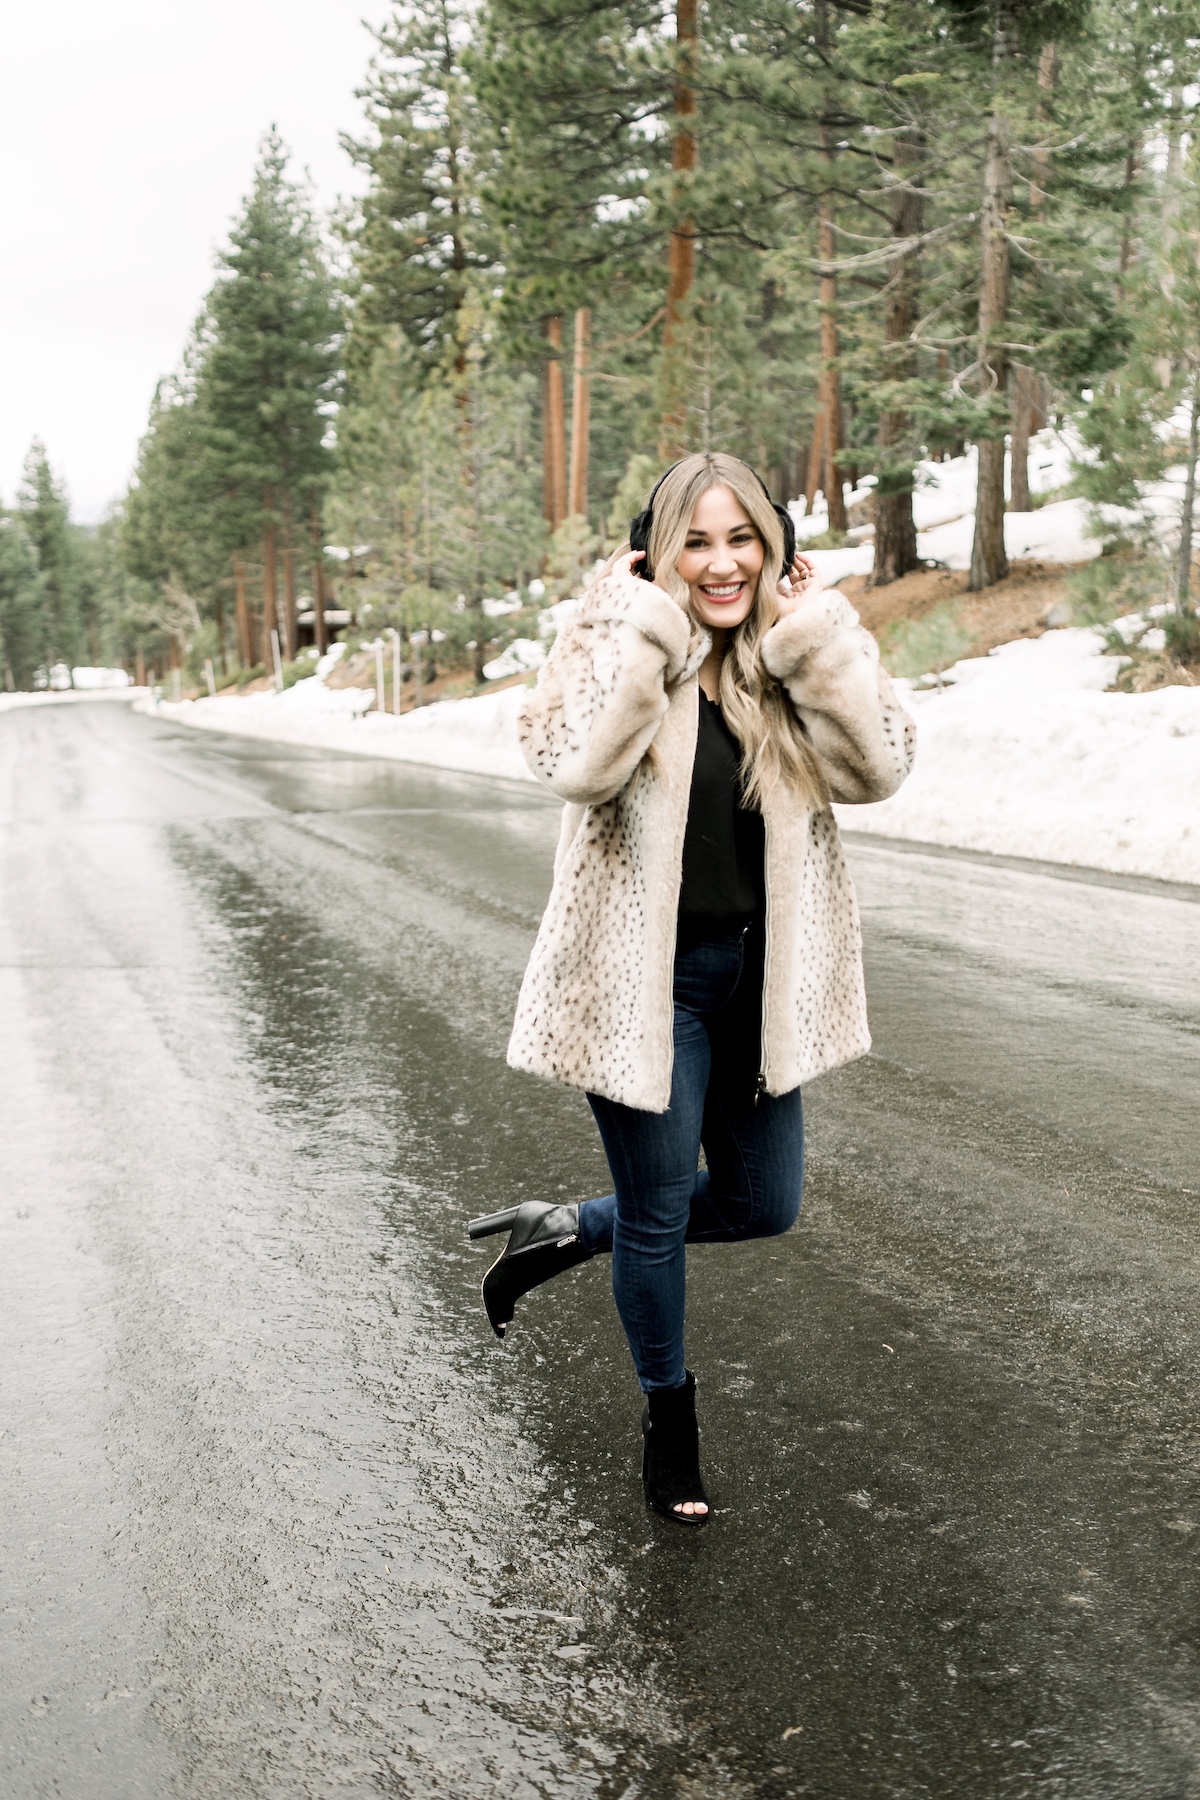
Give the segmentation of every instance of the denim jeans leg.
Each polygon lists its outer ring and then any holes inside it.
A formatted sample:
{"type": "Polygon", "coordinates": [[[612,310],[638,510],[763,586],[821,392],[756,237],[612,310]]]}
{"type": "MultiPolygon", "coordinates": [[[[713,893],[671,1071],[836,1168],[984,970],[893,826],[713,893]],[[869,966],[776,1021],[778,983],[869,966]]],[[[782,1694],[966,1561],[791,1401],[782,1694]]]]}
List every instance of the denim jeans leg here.
{"type": "Polygon", "coordinates": [[[579,1204],[579,1228],[581,1245],[591,1255],[612,1252],[616,1217],[616,1197],[614,1193],[579,1204]]]}
{"type": "Polygon", "coordinates": [[[643,1111],[597,1096],[589,1096],[617,1191],[613,1237],[613,1294],[643,1390],[679,1387],[687,1377],[684,1356],[685,1286],[685,1243],[697,1179],[701,1129],[710,1062],[709,1038],[699,1017],[678,1006],[675,1027],[675,1058],[670,1105],[662,1115],[643,1111]]]}
{"type": "Polygon", "coordinates": [[[679,1386],[684,1379],[685,1242],[731,1242],[788,1231],[799,1213],[803,1179],[803,1111],[800,1088],[781,1096],[756,1095],[761,1042],[762,936],[752,932],[701,942],[680,953],[675,966],[674,1066],[669,1110],[656,1115],[589,1094],[614,1182],[615,1194],[580,1205],[580,1235],[590,1251],[613,1249],[613,1290],[643,1390],[679,1386]],[[707,1169],[698,1170],[700,1143],[706,1151],[707,1169]]]}

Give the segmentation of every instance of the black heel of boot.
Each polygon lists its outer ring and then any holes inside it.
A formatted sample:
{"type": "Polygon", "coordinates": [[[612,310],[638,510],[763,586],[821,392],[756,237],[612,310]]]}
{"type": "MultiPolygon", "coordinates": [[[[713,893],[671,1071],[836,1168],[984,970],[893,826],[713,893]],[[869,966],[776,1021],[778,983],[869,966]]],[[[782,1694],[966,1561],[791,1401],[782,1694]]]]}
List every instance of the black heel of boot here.
{"type": "Polygon", "coordinates": [[[699,1461],[699,1432],[696,1414],[696,1379],[690,1370],[681,1388],[652,1391],[647,1397],[642,1419],[644,1444],[642,1476],[647,1503],[671,1522],[688,1527],[702,1527],[708,1523],[711,1508],[701,1475],[699,1461]],[[674,1509],[686,1502],[705,1505],[705,1513],[685,1513],[674,1509]]]}
{"type": "Polygon", "coordinates": [[[533,1201],[469,1222],[468,1235],[474,1240],[509,1229],[511,1235],[504,1250],[482,1279],[482,1300],[496,1337],[504,1338],[518,1300],[535,1287],[590,1258],[591,1253],[581,1246],[578,1205],[568,1206],[533,1201]]]}
{"type": "Polygon", "coordinates": [[[517,1218],[520,1207],[512,1207],[490,1215],[479,1217],[470,1221],[467,1228],[469,1238],[474,1241],[511,1229],[517,1218]]]}

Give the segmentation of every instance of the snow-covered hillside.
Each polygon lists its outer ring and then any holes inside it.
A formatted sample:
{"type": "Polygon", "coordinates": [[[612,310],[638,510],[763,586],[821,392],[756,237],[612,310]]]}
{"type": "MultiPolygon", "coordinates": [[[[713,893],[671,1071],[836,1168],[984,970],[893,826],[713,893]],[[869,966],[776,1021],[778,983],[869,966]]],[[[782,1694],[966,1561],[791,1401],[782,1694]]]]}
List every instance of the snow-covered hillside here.
{"type": "Polygon", "coordinates": [[[914,771],[896,797],[876,805],[836,809],[848,828],[903,838],[1200,884],[1200,688],[1175,686],[1140,695],[1104,691],[1120,666],[1093,629],[1066,629],[1004,645],[990,656],[960,663],[947,673],[947,686],[914,690],[901,683],[918,724],[918,756],[914,771]]]}
{"type": "MultiPolygon", "coordinates": [[[[973,448],[963,456],[946,462],[924,462],[917,465],[914,510],[920,556],[954,571],[969,568],[974,525],[977,454],[973,448]]],[[[1118,535],[1134,526],[1134,517],[1109,507],[1097,521],[1083,499],[1052,499],[1031,511],[1005,515],[1006,548],[1010,559],[1064,564],[1084,562],[1100,555],[1105,535],[1118,535]]],[[[1032,497],[1059,493],[1070,481],[1073,457],[1080,452],[1078,442],[1070,433],[1048,428],[1030,440],[1029,483],[1032,497]]],[[[868,540],[855,545],[811,552],[827,584],[834,584],[850,575],[870,573],[873,561],[873,545],[868,540]]],[[[1177,535],[1183,473],[1180,468],[1146,491],[1142,501],[1149,518],[1161,522],[1164,539],[1177,535]]],[[[828,518],[823,496],[818,494],[812,513],[806,513],[804,499],[791,503],[799,544],[828,532],[828,518]]],[[[846,496],[849,505],[870,500],[872,484],[868,481],[846,496]]]]}
{"type": "MultiPolygon", "coordinates": [[[[920,726],[917,769],[897,796],[875,806],[838,809],[845,825],[860,831],[1200,884],[1200,688],[1172,687],[1139,696],[1108,691],[1119,665],[1095,629],[1065,629],[1003,645],[989,656],[958,663],[938,686],[901,684],[920,726]]],[[[398,718],[371,712],[373,693],[357,688],[330,690],[318,675],[281,694],[214,698],[174,705],[149,700],[138,704],[189,725],[518,780],[531,780],[516,742],[515,720],[521,686],[462,701],[437,703],[398,718]]],[[[973,528],[974,452],[951,462],[921,465],[915,503],[921,554],[956,570],[968,566],[973,528]]],[[[1005,519],[1009,555],[1016,562],[1080,563],[1100,553],[1083,502],[1065,498],[1005,519]]],[[[1072,445],[1056,432],[1044,432],[1031,445],[1030,472],[1033,493],[1058,493],[1068,480],[1072,445]]],[[[871,569],[872,545],[813,552],[826,584],[871,569]]],[[[1177,514],[1178,496],[1170,479],[1146,498],[1150,514],[1161,513],[1165,532],[1177,514]]],[[[807,518],[795,503],[800,542],[827,530],[821,503],[807,518]]],[[[568,600],[544,614],[547,642],[573,606],[568,600]]],[[[527,664],[538,661],[542,647],[529,643],[527,664]]]]}
{"type": "MultiPolygon", "coordinates": [[[[1118,665],[1094,630],[1066,629],[1006,645],[990,656],[960,663],[947,673],[944,687],[902,687],[919,724],[917,769],[897,796],[876,806],[839,808],[844,825],[862,831],[1200,884],[1200,688],[1173,687],[1138,696],[1106,691],[1118,665]]],[[[531,780],[516,743],[515,716],[523,691],[519,686],[475,699],[440,703],[398,718],[350,710],[362,690],[329,691],[315,678],[278,695],[138,705],[163,717],[204,728],[519,780],[531,780]]]]}

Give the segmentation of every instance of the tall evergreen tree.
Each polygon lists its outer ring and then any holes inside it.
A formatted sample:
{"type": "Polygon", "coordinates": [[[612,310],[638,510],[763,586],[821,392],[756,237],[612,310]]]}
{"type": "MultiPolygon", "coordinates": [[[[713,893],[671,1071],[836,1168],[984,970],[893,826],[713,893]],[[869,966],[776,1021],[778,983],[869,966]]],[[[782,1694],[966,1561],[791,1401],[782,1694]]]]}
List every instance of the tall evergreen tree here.
{"type": "Polygon", "coordinates": [[[270,632],[277,627],[280,548],[308,542],[332,465],[327,436],[336,391],[340,318],[318,234],[304,191],[287,178],[287,152],[274,129],[263,142],[252,190],[219,261],[223,273],[208,297],[200,331],[194,402],[203,483],[214,500],[220,500],[231,553],[252,534],[260,540],[263,577],[262,657],[270,665],[270,632]]]}
{"type": "Polygon", "coordinates": [[[32,688],[37,671],[46,663],[45,637],[44,586],[36,555],[20,513],[0,513],[0,679],[8,690],[32,688]]]}
{"type": "Polygon", "coordinates": [[[476,278],[496,268],[496,237],[479,199],[486,129],[462,61],[474,11],[462,0],[419,0],[376,31],[377,50],[360,94],[370,128],[364,137],[344,137],[344,147],[369,176],[368,190],[346,228],[353,255],[348,362],[352,377],[397,326],[431,370],[465,366],[460,321],[476,278]]]}
{"type": "Polygon", "coordinates": [[[586,0],[493,0],[481,10],[479,37],[467,61],[495,140],[482,195],[501,231],[505,272],[503,320],[512,350],[542,370],[543,510],[549,531],[561,526],[568,513],[587,514],[590,469],[609,487],[619,479],[649,407],[664,305],[665,233],[651,214],[648,183],[664,161],[659,125],[671,87],[648,49],[661,33],[662,4],[617,7],[586,0]],[[568,481],[564,373],[573,360],[570,477],[568,481]]]}
{"type": "Polygon", "coordinates": [[[1045,131],[1044,104],[1036,83],[1040,51],[1049,40],[1058,44],[1080,33],[1090,0],[989,0],[984,8],[974,0],[943,0],[944,7],[974,63],[974,88],[984,106],[984,137],[980,185],[975,372],[982,410],[977,430],[978,474],[970,585],[974,591],[1002,579],[1008,568],[1004,536],[1005,490],[1005,432],[1010,422],[1009,381],[1012,356],[1013,248],[1019,144],[1026,158],[1045,131]]]}
{"type": "Polygon", "coordinates": [[[52,471],[44,445],[35,438],[26,457],[18,498],[18,508],[41,572],[44,654],[49,663],[61,662],[71,666],[82,661],[85,651],[79,592],[79,568],[65,490],[52,471]]]}

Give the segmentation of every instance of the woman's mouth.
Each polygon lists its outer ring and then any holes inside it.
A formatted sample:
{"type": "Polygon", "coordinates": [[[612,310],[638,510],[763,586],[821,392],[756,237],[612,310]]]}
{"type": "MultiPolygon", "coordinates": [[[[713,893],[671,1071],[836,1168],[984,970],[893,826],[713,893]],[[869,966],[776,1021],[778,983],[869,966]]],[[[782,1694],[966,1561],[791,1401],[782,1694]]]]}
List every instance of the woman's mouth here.
{"type": "Polygon", "coordinates": [[[744,591],[746,585],[744,581],[719,584],[701,584],[701,591],[709,601],[719,604],[727,604],[740,598],[744,591]]]}

